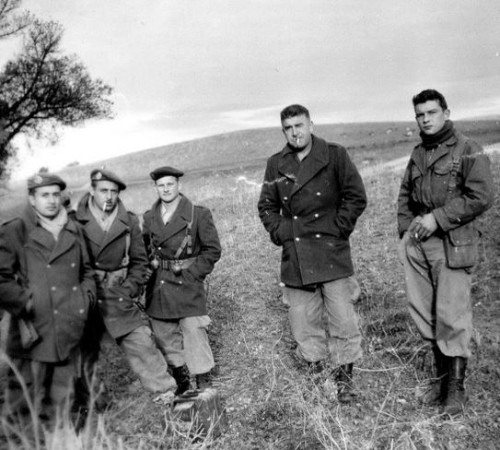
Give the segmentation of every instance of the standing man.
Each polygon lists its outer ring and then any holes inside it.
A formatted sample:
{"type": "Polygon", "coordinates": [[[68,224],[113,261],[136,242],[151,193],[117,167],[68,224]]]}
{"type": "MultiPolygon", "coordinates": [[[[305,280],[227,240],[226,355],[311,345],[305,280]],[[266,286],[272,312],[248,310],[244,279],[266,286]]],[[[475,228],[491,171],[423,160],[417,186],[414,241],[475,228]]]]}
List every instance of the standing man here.
{"type": "Polygon", "coordinates": [[[471,271],[477,257],[477,244],[479,237],[474,220],[491,206],[493,199],[493,185],[489,160],[479,145],[460,134],[455,130],[445,98],[438,91],[428,89],[413,97],[413,104],[422,141],[413,151],[401,184],[398,201],[398,231],[402,239],[400,248],[405,272],[408,302],[410,313],[421,335],[432,347],[435,358],[438,378],[421,399],[426,403],[441,403],[444,412],[453,415],[460,413],[466,404],[464,381],[472,329],[471,283],[472,279],[471,271]]]}
{"type": "MultiPolygon", "coordinates": [[[[61,205],[61,193],[67,185],[59,176],[47,173],[40,173],[28,179],[28,193],[29,205],[21,216],[2,225],[0,229],[0,307],[12,315],[7,341],[7,352],[28,390],[30,399],[40,417],[54,420],[57,413],[62,413],[65,402],[72,399],[74,381],[78,373],[79,347],[90,306],[95,298],[95,283],[83,237],[76,223],[68,219],[66,211],[61,205]]],[[[29,418],[30,410],[21,381],[11,368],[8,375],[7,389],[4,408],[11,418],[16,415],[29,418]]]]}
{"type": "Polygon", "coordinates": [[[211,213],[207,208],[193,204],[189,199],[180,193],[180,178],[184,173],[171,167],[160,167],[150,174],[159,198],[144,215],[143,236],[150,254],[151,266],[154,270],[146,290],[146,309],[151,319],[153,329],[158,343],[172,369],[174,377],[179,385],[189,387],[189,374],[195,375],[197,387],[201,389],[210,386],[209,372],[215,365],[206,330],[211,322],[207,312],[206,292],[204,286],[205,277],[210,274],[221,255],[221,248],[217,232],[211,213]]]}
{"type": "Polygon", "coordinates": [[[357,219],[366,207],[366,196],[362,179],[344,148],[338,144],[328,143],[313,134],[313,125],[308,110],[300,105],[290,105],[281,112],[282,130],[288,144],[283,149],[269,158],[258,205],[259,215],[274,244],[282,247],[281,279],[284,284],[283,293],[290,306],[289,316],[292,333],[297,343],[296,354],[308,363],[314,373],[325,369],[325,362],[337,368],[338,400],[344,403],[350,402],[355,395],[352,379],[353,363],[362,356],[361,339],[357,316],[353,304],[359,295],[359,287],[354,279],[349,240],[357,219]],[[327,318],[327,335],[323,325],[324,313],[327,318]]]}
{"type": "MultiPolygon", "coordinates": [[[[126,187],[125,183],[112,171],[95,169],[90,173],[91,185],[90,191],[79,202],[75,216],[82,228],[89,251],[91,263],[96,273],[98,306],[92,313],[91,320],[82,345],[83,349],[86,381],[92,378],[100,349],[100,342],[106,329],[124,352],[132,370],[139,378],[144,388],[150,392],[171,393],[176,390],[176,383],[168,373],[166,363],[160,351],[156,346],[150,329],[135,301],[142,293],[148,262],[138,219],[133,213],[127,211],[118,196],[126,187]]],[[[83,393],[89,390],[83,387],[83,393]]]]}

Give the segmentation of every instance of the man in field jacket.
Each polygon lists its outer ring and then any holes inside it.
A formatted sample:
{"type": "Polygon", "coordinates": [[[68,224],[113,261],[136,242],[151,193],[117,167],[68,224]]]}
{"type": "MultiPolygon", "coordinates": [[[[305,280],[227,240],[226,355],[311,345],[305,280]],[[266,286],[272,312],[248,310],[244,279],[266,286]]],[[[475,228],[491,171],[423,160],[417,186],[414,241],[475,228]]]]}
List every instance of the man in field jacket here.
{"type": "MultiPolygon", "coordinates": [[[[148,260],[138,220],[135,214],[126,210],[119,197],[120,192],[126,188],[125,184],[113,171],[96,169],[91,172],[91,189],[79,202],[75,215],[82,228],[88,248],[92,266],[95,270],[98,290],[98,308],[92,312],[92,319],[82,345],[84,351],[86,377],[92,376],[100,347],[100,342],[105,330],[114,338],[125,354],[131,368],[139,378],[145,389],[151,392],[165,393],[175,390],[177,384],[168,373],[165,359],[155,344],[151,330],[136,302],[141,295],[145,279],[148,260]]],[[[83,384],[83,393],[87,390],[83,384]]]]}
{"type": "Polygon", "coordinates": [[[221,254],[221,248],[216,228],[210,210],[204,207],[195,205],[186,197],[180,193],[180,178],[184,173],[172,167],[159,167],[150,174],[159,198],[144,215],[143,235],[154,270],[146,291],[146,311],[150,317],[157,341],[173,370],[174,377],[181,386],[188,386],[189,373],[195,376],[198,389],[209,386],[209,373],[215,365],[206,330],[211,321],[208,315],[204,280],[212,271],[221,254]]]}
{"type": "MultiPolygon", "coordinates": [[[[83,236],[77,224],[68,218],[65,209],[61,207],[61,191],[65,189],[66,184],[59,176],[41,172],[28,180],[29,204],[22,215],[2,225],[0,231],[0,307],[12,315],[7,340],[7,353],[21,375],[36,409],[42,417],[55,418],[56,410],[61,410],[66,400],[72,397],[74,380],[78,372],[79,347],[90,306],[95,300],[95,282],[83,236]]],[[[5,403],[6,413],[29,416],[30,412],[19,379],[13,371],[9,370],[5,403]]]]}
{"type": "Polygon", "coordinates": [[[258,205],[259,215],[273,243],[282,247],[281,280],[284,285],[284,297],[290,304],[289,314],[292,331],[297,344],[297,354],[313,368],[322,368],[327,360],[336,369],[339,386],[338,400],[344,402],[350,402],[354,396],[352,380],[353,362],[362,356],[360,331],[353,301],[359,294],[359,289],[353,277],[354,270],[351,257],[349,239],[358,218],[366,207],[366,195],[361,177],[342,146],[326,142],[312,133],[312,123],[307,109],[300,105],[291,105],[281,112],[282,129],[288,144],[279,152],[269,158],[258,205]],[[329,335],[328,339],[323,326],[323,312],[327,313],[329,335]]]}
{"type": "Polygon", "coordinates": [[[424,90],[412,99],[422,140],[414,149],[402,180],[398,201],[398,228],[401,239],[400,253],[405,269],[408,302],[410,313],[422,337],[431,344],[435,358],[438,378],[420,398],[424,403],[440,403],[445,413],[455,415],[461,412],[466,402],[464,383],[467,358],[471,355],[469,347],[472,332],[471,271],[476,261],[479,235],[474,220],[491,206],[493,199],[493,185],[489,159],[478,144],[458,133],[449,119],[450,112],[443,95],[434,90],[424,90]]]}

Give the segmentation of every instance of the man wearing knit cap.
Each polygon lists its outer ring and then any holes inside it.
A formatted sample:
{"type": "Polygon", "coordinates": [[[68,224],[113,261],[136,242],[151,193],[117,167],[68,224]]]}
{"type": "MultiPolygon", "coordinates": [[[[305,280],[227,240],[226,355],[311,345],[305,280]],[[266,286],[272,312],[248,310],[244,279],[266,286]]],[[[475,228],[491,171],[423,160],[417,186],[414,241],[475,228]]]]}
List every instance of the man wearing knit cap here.
{"type": "Polygon", "coordinates": [[[121,191],[127,189],[125,184],[114,172],[107,170],[95,169],[90,173],[91,185],[90,190],[80,201],[76,210],[75,217],[82,227],[89,251],[91,263],[96,274],[97,288],[97,307],[91,314],[91,320],[82,345],[84,360],[84,372],[86,379],[81,379],[79,384],[80,402],[84,403],[88,390],[84,381],[89,381],[93,374],[100,347],[100,342],[105,330],[114,338],[125,354],[131,368],[139,378],[146,391],[158,393],[174,393],[177,384],[168,373],[164,357],[154,343],[151,330],[144,318],[135,300],[141,295],[145,278],[148,261],[137,217],[126,209],[119,197],[121,191]]]}
{"type": "MultiPolygon", "coordinates": [[[[21,216],[3,224],[0,229],[0,307],[11,314],[10,327],[7,340],[7,353],[21,375],[29,394],[29,399],[42,418],[55,419],[56,415],[67,411],[63,409],[65,402],[72,399],[74,381],[77,375],[79,348],[90,306],[95,300],[95,282],[83,236],[77,224],[68,218],[65,209],[61,207],[61,193],[67,185],[59,176],[48,173],[40,173],[28,179],[28,194],[29,204],[21,216]]],[[[32,421],[30,408],[17,375],[10,368],[4,407],[4,412],[11,420],[16,416],[32,421]]]]}
{"type": "Polygon", "coordinates": [[[207,336],[206,329],[210,323],[207,311],[206,293],[204,287],[205,277],[211,273],[221,254],[221,248],[217,232],[209,209],[194,204],[186,197],[180,193],[180,178],[184,173],[172,167],[165,166],[154,170],[150,175],[153,180],[158,199],[144,215],[143,235],[149,254],[153,271],[146,290],[146,310],[151,319],[153,330],[158,343],[166,357],[181,391],[189,388],[189,373],[195,376],[197,387],[202,389],[210,385],[209,373],[214,366],[214,360],[207,336]]]}
{"type": "Polygon", "coordinates": [[[476,218],[490,207],[493,201],[493,185],[489,159],[478,144],[457,132],[449,119],[450,113],[444,95],[430,88],[413,97],[413,104],[422,141],[413,151],[401,184],[398,201],[398,228],[401,239],[400,256],[404,265],[408,302],[410,313],[421,335],[431,346],[435,357],[437,376],[426,389],[420,392],[420,398],[424,403],[440,405],[443,412],[453,416],[462,412],[467,400],[464,383],[467,360],[470,356],[470,344],[472,329],[471,287],[473,267],[477,259],[477,246],[479,237],[476,218]]]}

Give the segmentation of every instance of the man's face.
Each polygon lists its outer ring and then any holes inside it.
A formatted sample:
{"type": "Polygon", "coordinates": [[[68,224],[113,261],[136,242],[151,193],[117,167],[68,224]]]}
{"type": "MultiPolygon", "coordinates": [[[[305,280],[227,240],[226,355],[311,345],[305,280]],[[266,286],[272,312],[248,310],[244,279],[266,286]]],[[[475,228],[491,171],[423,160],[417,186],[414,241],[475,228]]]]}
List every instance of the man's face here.
{"type": "Polygon", "coordinates": [[[155,181],[155,188],[159,197],[161,201],[166,203],[170,203],[176,200],[179,195],[180,184],[179,180],[175,177],[171,176],[165,176],[155,181]]]}
{"type": "Polygon", "coordinates": [[[442,129],[447,119],[449,119],[450,113],[449,109],[444,110],[437,100],[430,100],[416,105],[415,106],[416,121],[422,133],[429,136],[434,135],[442,129]]]}
{"type": "Polygon", "coordinates": [[[50,185],[36,188],[33,194],[29,196],[29,200],[35,211],[43,217],[50,219],[54,218],[59,213],[61,206],[61,188],[57,185],[50,185]]]}
{"type": "Polygon", "coordinates": [[[290,147],[296,151],[300,151],[306,148],[312,141],[311,135],[313,131],[313,124],[311,120],[304,115],[300,115],[285,119],[282,122],[282,130],[290,147]]]}
{"type": "Polygon", "coordinates": [[[119,194],[119,188],[117,184],[113,182],[106,180],[95,182],[95,187],[91,187],[91,195],[93,199],[94,204],[101,210],[106,212],[110,212],[114,210],[118,202],[119,194]]]}

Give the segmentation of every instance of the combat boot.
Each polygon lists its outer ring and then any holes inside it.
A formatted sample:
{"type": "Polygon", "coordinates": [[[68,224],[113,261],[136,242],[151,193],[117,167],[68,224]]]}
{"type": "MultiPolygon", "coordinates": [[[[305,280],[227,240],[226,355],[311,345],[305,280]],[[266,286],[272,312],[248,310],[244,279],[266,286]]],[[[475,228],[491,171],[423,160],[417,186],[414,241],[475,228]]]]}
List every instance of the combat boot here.
{"type": "Polygon", "coordinates": [[[197,389],[202,390],[208,388],[212,387],[211,386],[210,372],[205,372],[207,373],[198,374],[195,376],[196,384],[197,389]]]}
{"type": "Polygon", "coordinates": [[[338,368],[336,377],[337,389],[337,400],[341,403],[351,403],[356,397],[356,393],[354,392],[353,375],[353,363],[342,365],[338,368]]]}
{"type": "Polygon", "coordinates": [[[442,403],[446,399],[449,374],[449,370],[450,358],[443,354],[437,346],[433,346],[433,350],[435,361],[436,373],[436,377],[431,380],[428,385],[421,389],[418,398],[421,403],[428,405],[437,405],[442,403]]]}
{"type": "Polygon", "coordinates": [[[180,395],[190,389],[190,374],[187,365],[185,365],[178,367],[172,367],[172,375],[176,382],[177,386],[175,393],[175,395],[180,395]]]}
{"type": "Polygon", "coordinates": [[[443,413],[453,416],[463,413],[467,400],[467,395],[465,389],[464,383],[466,368],[466,359],[461,357],[452,357],[451,360],[446,398],[443,404],[443,413]]]}

